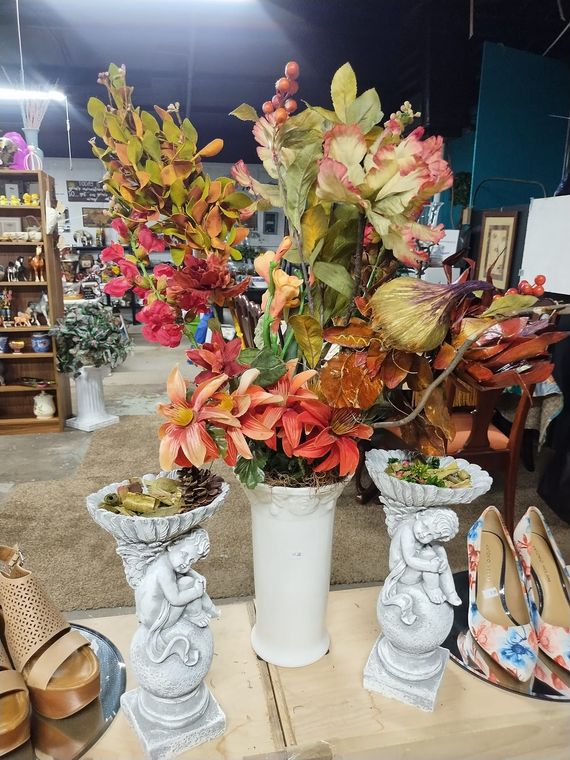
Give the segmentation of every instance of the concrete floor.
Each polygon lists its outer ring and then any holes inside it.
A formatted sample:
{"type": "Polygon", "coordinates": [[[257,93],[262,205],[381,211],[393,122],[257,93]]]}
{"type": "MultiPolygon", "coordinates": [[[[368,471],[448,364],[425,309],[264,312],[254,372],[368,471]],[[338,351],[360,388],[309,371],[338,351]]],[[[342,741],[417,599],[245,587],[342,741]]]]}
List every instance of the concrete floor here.
{"type": "MultiPolygon", "coordinates": [[[[188,380],[195,376],[197,370],[187,364],[183,348],[171,349],[146,342],[140,334],[140,327],[133,330],[133,349],[126,361],[104,380],[106,405],[109,412],[121,416],[155,414],[157,402],[166,401],[166,379],[172,367],[178,364],[188,380]]],[[[62,433],[3,436],[0,440],[0,502],[16,483],[20,483],[59,479],[67,477],[75,471],[81,462],[88,448],[91,434],[68,428],[62,433]],[[30,452],[37,454],[33,459],[33,469],[30,465],[30,452]]],[[[72,402],[75,407],[74,385],[72,380],[72,402]]]]}

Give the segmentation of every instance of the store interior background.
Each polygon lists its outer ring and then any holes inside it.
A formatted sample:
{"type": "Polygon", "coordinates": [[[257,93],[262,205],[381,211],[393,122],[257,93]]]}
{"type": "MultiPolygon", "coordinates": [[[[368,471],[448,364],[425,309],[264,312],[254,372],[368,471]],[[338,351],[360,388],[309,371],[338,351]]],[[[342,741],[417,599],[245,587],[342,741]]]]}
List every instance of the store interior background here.
{"type": "MultiPolygon", "coordinates": [[[[348,59],[354,66],[361,90],[376,86],[387,115],[407,99],[419,110],[428,132],[445,136],[448,157],[454,172],[472,172],[469,205],[474,206],[474,246],[477,238],[477,212],[498,208],[519,210],[519,240],[524,232],[530,198],[553,194],[563,175],[570,110],[570,31],[549,49],[570,18],[570,2],[502,0],[381,0],[190,0],[73,2],[69,0],[26,0],[20,3],[23,45],[27,83],[55,85],[68,96],[70,107],[72,167],[68,159],[64,109],[57,103],[50,104],[38,138],[45,155],[44,170],[55,178],[56,197],[69,209],[70,231],[62,235],[71,244],[74,231],[84,227],[80,209],[102,203],[68,202],[67,180],[101,180],[102,166],[90,152],[91,122],[85,107],[90,96],[102,97],[96,75],[112,62],[126,64],[136,103],[145,109],[178,101],[196,126],[202,145],[219,136],[226,143],[219,162],[205,164],[211,176],[227,175],[233,162],[241,158],[253,165],[257,159],[248,124],[227,116],[241,101],[260,105],[271,93],[275,76],[285,61],[293,59],[301,64],[301,96],[309,103],[323,103],[333,71],[348,59]],[[482,181],[493,177],[532,180],[533,184],[482,181]]],[[[164,398],[165,377],[175,362],[184,363],[184,354],[142,341],[139,325],[132,325],[134,352],[104,383],[108,410],[121,416],[120,425],[93,433],[68,430],[62,434],[1,436],[0,443],[0,526],[4,542],[25,542],[27,556],[63,609],[76,610],[122,607],[132,598],[111,542],[91,527],[83,505],[85,495],[129,473],[143,474],[157,469],[155,404],[164,398]],[[84,558],[97,556],[112,582],[82,568],[84,558]]],[[[377,505],[358,506],[349,490],[340,503],[333,560],[333,583],[346,584],[377,581],[385,577],[387,540],[377,505]]],[[[212,522],[211,539],[215,549],[205,565],[213,598],[252,594],[252,574],[239,558],[249,557],[248,506],[236,487],[222,514],[212,522]]],[[[6,0],[0,4],[0,80],[19,81],[19,57],[14,2],[6,0]]],[[[535,491],[546,450],[533,474],[521,467],[517,502],[518,512],[532,503],[543,504],[535,491]]],[[[17,103],[0,102],[0,130],[20,130],[21,120],[17,103]]],[[[446,228],[458,229],[460,209],[447,191],[440,217],[446,228]]],[[[278,211],[277,235],[263,234],[262,219],[254,246],[274,249],[283,234],[283,218],[278,211]]],[[[570,548],[570,526],[552,515],[561,547],[570,548]]],[[[456,567],[465,567],[463,538],[459,535],[449,556],[456,567]]],[[[493,500],[485,496],[460,522],[464,532],[476,512],[493,500]]],[[[523,248],[515,253],[511,280],[517,281],[523,248]]],[[[502,490],[499,486],[492,496],[500,501],[502,490]]],[[[114,231],[106,230],[107,241],[114,239],[114,231]]]]}

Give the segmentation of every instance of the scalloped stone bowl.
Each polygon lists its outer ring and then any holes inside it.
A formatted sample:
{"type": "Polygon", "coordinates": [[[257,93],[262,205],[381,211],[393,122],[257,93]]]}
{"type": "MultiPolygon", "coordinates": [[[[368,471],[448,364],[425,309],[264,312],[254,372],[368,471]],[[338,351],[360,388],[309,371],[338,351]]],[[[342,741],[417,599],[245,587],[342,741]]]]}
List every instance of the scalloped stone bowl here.
{"type": "MultiPolygon", "coordinates": [[[[127,480],[108,485],[87,497],[87,509],[95,522],[110,533],[120,542],[136,544],[152,544],[165,542],[187,533],[195,526],[204,522],[219,510],[229,491],[228,483],[224,483],[221,492],[209,505],[176,515],[161,517],[131,517],[118,514],[99,508],[99,504],[107,494],[115,492],[118,486],[129,484],[127,480]]],[[[143,476],[143,480],[151,480],[160,477],[168,477],[173,479],[177,478],[177,471],[166,472],[162,471],[158,475],[148,474],[143,476]]]]}
{"type": "Polygon", "coordinates": [[[478,465],[472,464],[463,459],[456,459],[450,456],[440,457],[440,461],[443,466],[455,461],[461,469],[468,471],[471,477],[471,487],[454,489],[413,483],[400,480],[386,473],[389,458],[403,459],[409,453],[401,450],[384,450],[376,449],[367,452],[365,456],[366,467],[373,481],[379,490],[382,497],[416,509],[469,503],[490,490],[493,481],[489,474],[478,465]]]}

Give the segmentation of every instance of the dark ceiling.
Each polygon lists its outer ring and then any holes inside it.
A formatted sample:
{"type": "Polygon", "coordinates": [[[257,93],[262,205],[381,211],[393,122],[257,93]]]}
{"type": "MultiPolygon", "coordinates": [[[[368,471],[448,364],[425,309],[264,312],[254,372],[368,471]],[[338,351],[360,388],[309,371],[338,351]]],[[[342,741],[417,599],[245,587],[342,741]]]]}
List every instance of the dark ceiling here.
{"type": "MultiPolygon", "coordinates": [[[[273,94],[273,84],[287,60],[296,59],[301,64],[300,97],[311,103],[329,105],[328,85],[335,69],[349,59],[357,73],[360,88],[377,87],[387,114],[407,98],[423,113],[429,129],[453,137],[472,124],[476,106],[482,42],[488,40],[542,54],[570,21],[570,0],[331,0],[20,0],[26,86],[58,83],[70,100],[73,156],[89,156],[90,122],[84,106],[91,95],[103,95],[103,88],[96,84],[97,74],[111,62],[127,64],[129,82],[135,86],[135,103],[144,107],[178,101],[198,128],[202,144],[219,135],[226,143],[220,160],[254,159],[254,145],[247,125],[226,115],[243,100],[257,107],[273,94]],[[473,34],[470,38],[471,5],[473,34]]],[[[19,83],[19,60],[16,24],[16,0],[0,0],[0,62],[13,83],[19,83]]],[[[42,126],[39,141],[47,156],[67,155],[63,106],[51,104],[42,126]]],[[[21,128],[21,121],[17,105],[0,101],[0,132],[21,128]]],[[[570,61],[570,29],[548,54],[570,61]]],[[[0,86],[7,84],[0,68],[0,86]]]]}

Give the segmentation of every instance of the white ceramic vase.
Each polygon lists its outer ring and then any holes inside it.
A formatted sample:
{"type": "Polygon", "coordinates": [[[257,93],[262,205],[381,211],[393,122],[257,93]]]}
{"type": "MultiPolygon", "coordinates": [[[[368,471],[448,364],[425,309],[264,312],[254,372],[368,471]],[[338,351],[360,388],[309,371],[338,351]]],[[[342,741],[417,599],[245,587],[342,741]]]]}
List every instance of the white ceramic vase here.
{"type": "Polygon", "coordinates": [[[120,417],[108,413],[105,406],[103,383],[103,378],[110,374],[110,368],[106,366],[101,367],[85,366],[80,369],[80,374],[75,380],[77,416],[66,421],[67,426],[89,432],[118,423],[120,417]]]}
{"type": "MultiPolygon", "coordinates": [[[[206,592],[206,580],[191,566],[209,552],[208,533],[200,526],[220,508],[229,490],[226,484],[211,504],[185,513],[159,518],[131,517],[113,513],[98,507],[105,495],[116,492],[119,482],[105,487],[87,498],[87,508],[94,521],[114,536],[117,543],[117,551],[123,560],[127,581],[135,592],[136,612],[139,624],[131,645],[131,663],[139,687],[122,695],[121,705],[150,760],[165,760],[184,750],[220,736],[225,731],[225,715],[204,681],[212,662],[214,650],[209,620],[220,615],[206,592]]],[[[163,473],[159,476],[176,477],[177,472],[163,473]]],[[[154,475],[145,475],[143,480],[154,479],[154,475]]]]}
{"type": "Polygon", "coordinates": [[[317,489],[307,488],[270,487],[262,483],[252,490],[245,489],[251,505],[256,619],[251,636],[253,650],[265,661],[282,667],[298,667],[310,664],[321,658],[329,650],[330,640],[326,624],[326,616],[330,579],[332,544],[336,503],[346,484],[345,481],[317,489]]]}
{"type": "MultiPolygon", "coordinates": [[[[377,615],[381,633],[370,654],[364,670],[363,687],[428,711],[433,710],[449,653],[440,646],[448,635],[453,623],[453,606],[462,604],[456,592],[444,545],[456,535],[459,525],[457,515],[449,506],[469,503],[490,490],[492,478],[478,466],[461,459],[455,460],[460,468],[468,471],[471,478],[471,487],[454,489],[405,482],[386,474],[389,458],[405,459],[406,451],[373,450],[366,453],[366,465],[372,479],[379,490],[390,538],[389,573],[380,592],[377,605],[377,615]]],[[[454,461],[452,457],[441,457],[443,467],[454,461]]]]}

